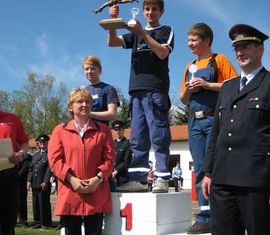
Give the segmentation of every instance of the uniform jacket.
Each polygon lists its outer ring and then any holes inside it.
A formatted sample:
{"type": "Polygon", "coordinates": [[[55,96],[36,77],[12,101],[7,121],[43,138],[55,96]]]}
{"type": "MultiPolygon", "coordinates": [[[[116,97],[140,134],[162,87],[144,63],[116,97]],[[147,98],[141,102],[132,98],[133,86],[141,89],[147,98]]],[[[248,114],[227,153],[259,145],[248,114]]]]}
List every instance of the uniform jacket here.
{"type": "Polygon", "coordinates": [[[19,180],[21,183],[25,183],[27,181],[28,173],[31,163],[32,159],[32,155],[30,154],[25,154],[27,155],[23,156],[22,160],[18,165],[18,172],[19,180]]]}
{"type": "Polygon", "coordinates": [[[41,189],[40,185],[43,183],[46,183],[50,188],[50,182],[51,172],[48,161],[48,151],[46,150],[42,152],[40,151],[35,152],[32,157],[32,161],[30,166],[28,174],[27,181],[31,182],[33,190],[34,189],[41,189]]]}
{"type": "Polygon", "coordinates": [[[115,170],[117,170],[118,174],[117,174],[119,181],[127,181],[128,179],[128,174],[127,170],[131,160],[131,155],[130,144],[129,140],[125,137],[123,137],[119,142],[116,138],[114,141],[114,146],[116,151],[116,155],[115,170]]]}
{"type": "Polygon", "coordinates": [[[270,183],[269,177],[270,173],[270,73],[263,68],[247,85],[242,91],[239,91],[240,77],[225,82],[222,87],[217,104],[212,131],[212,135],[210,141],[208,151],[204,165],[204,172],[212,175],[212,183],[237,186],[254,187],[269,187],[270,183]]]}
{"type": "Polygon", "coordinates": [[[68,122],[70,123],[58,125],[53,131],[49,144],[49,160],[51,168],[54,173],[58,178],[58,197],[55,212],[56,215],[80,215],[84,216],[96,213],[111,212],[111,201],[108,177],[111,175],[115,159],[115,153],[111,131],[105,124],[89,122],[89,125],[82,139],[75,128],[75,125],[73,121],[68,122]],[[80,179],[88,179],[96,176],[101,170],[105,179],[99,186],[95,193],[81,194],[74,191],[69,183],[65,181],[68,172],[80,179]]]}

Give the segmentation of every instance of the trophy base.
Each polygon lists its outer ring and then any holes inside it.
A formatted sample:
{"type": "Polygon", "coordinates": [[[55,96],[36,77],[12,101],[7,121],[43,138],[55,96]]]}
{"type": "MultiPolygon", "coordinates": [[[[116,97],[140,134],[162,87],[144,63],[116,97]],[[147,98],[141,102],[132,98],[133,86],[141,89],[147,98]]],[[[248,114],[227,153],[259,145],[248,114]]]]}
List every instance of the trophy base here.
{"type": "Polygon", "coordinates": [[[126,25],[127,27],[127,25],[122,18],[114,18],[110,19],[106,19],[99,21],[99,25],[102,26],[105,30],[118,29],[124,28],[126,25]]]}
{"type": "Polygon", "coordinates": [[[136,23],[136,20],[132,19],[130,20],[129,20],[127,24],[129,28],[130,27],[135,27],[136,23]]]}

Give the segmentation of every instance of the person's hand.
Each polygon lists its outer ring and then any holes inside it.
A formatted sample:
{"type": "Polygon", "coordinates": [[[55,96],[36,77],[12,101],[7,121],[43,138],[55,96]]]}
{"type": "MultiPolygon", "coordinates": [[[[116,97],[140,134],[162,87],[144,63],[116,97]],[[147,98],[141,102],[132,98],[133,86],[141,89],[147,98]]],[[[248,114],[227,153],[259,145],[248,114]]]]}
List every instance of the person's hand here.
{"type": "Polygon", "coordinates": [[[112,173],[112,178],[116,178],[116,177],[118,173],[115,169],[112,173]]]}
{"type": "Polygon", "coordinates": [[[127,29],[133,33],[134,33],[142,37],[143,38],[146,33],[143,28],[140,22],[136,19],[136,23],[135,25],[130,27],[128,25],[127,29]]]}
{"type": "Polygon", "coordinates": [[[109,14],[111,18],[117,18],[119,14],[119,9],[118,5],[114,5],[110,7],[109,10],[109,14]]]}
{"type": "Polygon", "coordinates": [[[50,177],[50,181],[51,185],[55,180],[55,177],[53,176],[50,177]]]}
{"type": "Polygon", "coordinates": [[[32,187],[31,181],[30,183],[28,180],[27,185],[27,190],[30,190],[32,187]]]}
{"type": "Polygon", "coordinates": [[[88,186],[88,182],[86,180],[82,180],[77,178],[73,176],[70,179],[70,183],[73,189],[74,190],[79,193],[89,193],[88,186]]]}
{"type": "Polygon", "coordinates": [[[199,92],[198,91],[202,88],[198,87],[194,87],[193,82],[192,83],[188,82],[185,83],[186,89],[187,91],[191,93],[199,92]]]}
{"type": "Polygon", "coordinates": [[[48,187],[46,183],[44,182],[42,183],[41,183],[40,187],[42,191],[45,191],[48,187]]]}
{"type": "Polygon", "coordinates": [[[192,86],[195,88],[201,88],[208,89],[209,85],[209,83],[207,81],[200,77],[196,77],[192,83],[192,86]]]}
{"type": "Polygon", "coordinates": [[[94,177],[93,177],[85,181],[88,183],[87,189],[89,193],[91,193],[95,192],[102,181],[96,176],[94,177]]]}
{"type": "Polygon", "coordinates": [[[210,195],[211,179],[209,176],[204,176],[202,184],[202,193],[205,199],[208,200],[210,195]]]}
{"type": "Polygon", "coordinates": [[[17,164],[21,161],[24,154],[24,151],[22,150],[18,151],[20,152],[16,152],[12,154],[8,157],[9,162],[15,164],[17,164]]]}

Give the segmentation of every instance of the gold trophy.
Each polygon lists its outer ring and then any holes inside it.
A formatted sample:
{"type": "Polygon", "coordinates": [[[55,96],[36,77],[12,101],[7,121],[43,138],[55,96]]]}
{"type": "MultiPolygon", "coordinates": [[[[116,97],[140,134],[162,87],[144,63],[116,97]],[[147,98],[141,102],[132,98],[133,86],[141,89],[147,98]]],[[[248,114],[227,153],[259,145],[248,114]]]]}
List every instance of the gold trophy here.
{"type": "MultiPolygon", "coordinates": [[[[128,25],[127,24],[122,18],[112,18],[110,19],[106,19],[99,21],[99,25],[101,25],[104,29],[108,30],[113,29],[119,29],[124,27],[128,25]]],[[[109,1],[103,4],[98,8],[92,11],[97,14],[97,13],[101,12],[104,8],[114,6],[112,5],[120,4],[137,2],[138,4],[138,0],[109,0],[109,1]]]]}

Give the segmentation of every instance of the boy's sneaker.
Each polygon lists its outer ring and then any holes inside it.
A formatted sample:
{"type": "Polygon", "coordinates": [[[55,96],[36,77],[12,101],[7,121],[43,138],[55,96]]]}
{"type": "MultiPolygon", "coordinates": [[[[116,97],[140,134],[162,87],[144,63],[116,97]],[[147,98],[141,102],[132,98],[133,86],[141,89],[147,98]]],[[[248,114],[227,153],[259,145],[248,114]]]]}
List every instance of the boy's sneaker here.
{"type": "Polygon", "coordinates": [[[161,178],[157,178],[154,183],[154,185],[152,191],[154,193],[167,193],[169,188],[168,185],[168,180],[164,180],[161,178]]]}
{"type": "Polygon", "coordinates": [[[115,192],[148,192],[148,185],[146,184],[142,184],[141,182],[135,181],[130,181],[126,183],[118,187],[117,186],[115,192]]]}
{"type": "Polygon", "coordinates": [[[187,229],[187,234],[198,234],[211,233],[211,229],[210,224],[202,224],[195,222],[194,224],[187,229]]]}

